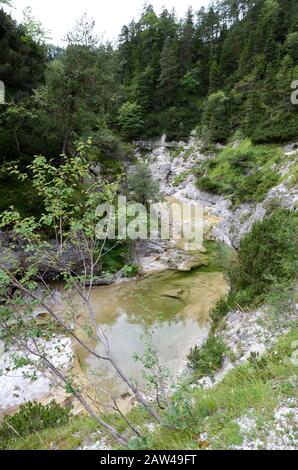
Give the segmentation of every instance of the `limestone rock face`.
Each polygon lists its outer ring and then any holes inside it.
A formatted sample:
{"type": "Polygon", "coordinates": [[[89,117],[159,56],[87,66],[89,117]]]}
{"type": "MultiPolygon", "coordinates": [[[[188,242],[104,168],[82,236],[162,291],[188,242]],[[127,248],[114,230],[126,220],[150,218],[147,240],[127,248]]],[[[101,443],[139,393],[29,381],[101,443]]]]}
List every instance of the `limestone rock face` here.
{"type": "MultiPolygon", "coordinates": [[[[238,250],[241,238],[249,232],[255,222],[260,221],[270,212],[271,208],[277,206],[292,209],[298,208],[298,189],[288,184],[291,176],[291,165],[296,162],[287,161],[279,170],[281,176],[286,176],[284,181],[270,190],[265,198],[261,203],[249,204],[245,203],[234,209],[231,202],[228,198],[199,190],[196,186],[196,178],[193,171],[203,162],[212,159],[213,155],[204,155],[201,150],[201,143],[197,141],[195,131],[193,131],[187,143],[180,142],[169,143],[164,139],[145,157],[149,163],[153,177],[160,182],[162,192],[167,196],[171,196],[180,201],[188,202],[193,201],[202,205],[208,214],[219,218],[218,222],[208,237],[232,246],[238,250]]],[[[298,148],[298,141],[283,147],[285,155],[295,154],[298,148]]],[[[239,146],[239,140],[233,144],[239,146]]]]}
{"type": "MultiPolygon", "coordinates": [[[[49,374],[45,375],[33,365],[37,358],[33,355],[28,357],[23,351],[12,345],[6,352],[1,347],[0,356],[0,368],[2,372],[0,379],[0,416],[10,413],[26,402],[37,400],[39,401],[56,399],[59,403],[64,401],[66,396],[64,389],[59,387],[55,386],[55,378],[51,378],[49,374]],[[34,362],[16,370],[14,366],[14,359],[16,356],[26,358],[34,362]]],[[[71,339],[61,336],[57,336],[49,341],[38,339],[38,347],[44,348],[45,352],[54,365],[62,372],[66,371],[73,365],[74,359],[74,355],[72,347],[71,339]]],[[[35,346],[31,345],[31,349],[35,351],[35,346]]]]}
{"type": "Polygon", "coordinates": [[[284,146],[284,150],[285,154],[289,154],[287,155],[294,153],[298,150],[298,142],[294,142],[290,143],[284,146]]]}

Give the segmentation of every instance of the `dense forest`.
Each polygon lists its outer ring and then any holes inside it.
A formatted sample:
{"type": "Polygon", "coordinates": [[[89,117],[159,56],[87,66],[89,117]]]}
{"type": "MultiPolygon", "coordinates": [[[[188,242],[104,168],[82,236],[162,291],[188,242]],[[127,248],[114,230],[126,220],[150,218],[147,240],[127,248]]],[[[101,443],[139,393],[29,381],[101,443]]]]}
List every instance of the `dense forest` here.
{"type": "Polygon", "coordinates": [[[27,7],[19,24],[6,12],[11,0],[0,0],[0,449],[113,449],[148,450],[297,449],[297,353],[297,298],[298,110],[298,71],[298,0],[214,0],[198,11],[189,7],[182,19],[164,7],[158,15],[147,1],[138,20],[123,26],[116,44],[101,41],[95,22],[85,14],[64,37],[64,48],[51,43],[48,33],[27,7]],[[184,234],[149,239],[149,222],[139,208],[151,209],[157,201],[157,233],[162,215],[172,230],[176,225],[175,213],[171,219],[159,209],[164,202],[182,209],[182,221],[188,229],[192,225],[184,207],[199,206],[202,241],[193,248],[184,234]],[[121,225],[123,221],[135,227],[133,234],[121,225]],[[112,227],[115,213],[121,223],[112,227]],[[128,202],[123,212],[122,199],[128,202]]]}
{"type": "MultiPolygon", "coordinates": [[[[288,141],[295,138],[298,119],[298,110],[290,101],[292,81],[297,78],[298,38],[297,25],[298,5],[295,0],[219,0],[197,12],[189,8],[184,19],[178,20],[174,11],[163,10],[159,17],[151,6],[146,6],[139,20],[122,28],[117,47],[100,43],[95,31],[95,22],[84,16],[67,36],[65,49],[47,45],[47,36],[40,23],[27,11],[22,24],[18,24],[1,9],[0,14],[0,77],[6,86],[6,106],[1,106],[0,115],[1,209],[23,197],[10,191],[14,184],[5,172],[8,161],[30,162],[33,155],[42,154],[59,159],[59,154],[71,152],[78,139],[92,137],[94,146],[92,158],[108,160],[111,165],[125,157],[128,151],[125,142],[138,138],[156,137],[166,132],[169,139],[186,139],[193,128],[198,127],[206,144],[225,141],[237,132],[242,136],[250,136],[254,142],[288,141]]],[[[26,208],[36,205],[30,196],[30,204],[26,208]]]]}

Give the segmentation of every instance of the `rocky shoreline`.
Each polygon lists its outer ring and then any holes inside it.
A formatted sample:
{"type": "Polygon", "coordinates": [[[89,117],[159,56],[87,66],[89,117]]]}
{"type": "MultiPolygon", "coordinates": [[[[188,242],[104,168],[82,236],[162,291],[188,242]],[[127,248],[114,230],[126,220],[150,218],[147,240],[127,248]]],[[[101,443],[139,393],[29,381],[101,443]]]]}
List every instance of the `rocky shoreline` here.
{"type": "MultiPolygon", "coordinates": [[[[194,132],[188,143],[176,143],[169,145],[164,138],[159,142],[151,145],[151,149],[145,158],[149,162],[153,177],[159,180],[163,194],[181,202],[194,202],[203,206],[205,221],[207,225],[208,238],[222,242],[237,249],[243,236],[249,232],[254,222],[261,220],[265,217],[272,203],[292,209],[298,205],[298,191],[294,188],[288,189],[285,181],[271,190],[261,204],[244,204],[233,210],[231,200],[200,191],[195,187],[195,177],[192,173],[195,166],[213,157],[201,153],[200,142],[196,142],[194,132]]],[[[213,379],[206,377],[200,380],[196,386],[210,387],[217,383],[236,365],[246,360],[251,353],[262,354],[273,344],[280,335],[286,332],[293,318],[287,318],[276,333],[271,331],[266,327],[266,309],[253,312],[234,311],[228,314],[224,327],[218,334],[223,338],[235,356],[234,362],[226,358],[222,368],[213,379]]],[[[198,259],[194,260],[192,256],[183,253],[172,242],[153,242],[148,240],[137,242],[135,252],[135,261],[140,264],[142,274],[147,274],[155,270],[169,269],[187,271],[196,266],[203,266],[208,264],[203,248],[198,259]]],[[[40,399],[49,396],[50,382],[39,377],[37,381],[30,384],[26,368],[19,370],[19,382],[9,381],[13,368],[11,362],[15,352],[12,348],[10,351],[2,351],[0,368],[7,371],[0,379],[0,413],[16,407],[27,400],[40,399]],[[7,397],[13,393],[14,401],[7,404],[7,397]]],[[[60,357],[59,367],[63,369],[71,367],[73,359],[71,341],[67,338],[60,338],[65,346],[60,357]]],[[[95,284],[99,286],[112,284],[121,280],[121,271],[114,276],[97,276],[95,284]]],[[[0,233],[1,252],[6,256],[9,246],[9,234],[0,233]]],[[[22,247],[17,247],[13,254],[14,262],[23,262],[22,247]]],[[[54,360],[57,337],[46,345],[52,350],[54,360]]],[[[75,253],[71,250],[66,255],[70,261],[76,259],[75,253]]],[[[137,158],[144,159],[139,150],[137,149],[137,158]]],[[[281,168],[281,174],[289,169],[281,168]]],[[[45,271],[49,269],[44,261],[45,271]]]]}

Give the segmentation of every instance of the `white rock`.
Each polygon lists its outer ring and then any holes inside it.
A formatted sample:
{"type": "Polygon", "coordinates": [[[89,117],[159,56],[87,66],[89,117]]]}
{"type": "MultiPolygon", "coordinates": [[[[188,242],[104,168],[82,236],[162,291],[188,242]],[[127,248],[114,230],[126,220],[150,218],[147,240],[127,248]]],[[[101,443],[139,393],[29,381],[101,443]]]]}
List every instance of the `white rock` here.
{"type": "MultiPolygon", "coordinates": [[[[5,413],[9,410],[19,406],[27,401],[41,400],[52,394],[53,390],[51,389],[52,381],[33,366],[35,365],[27,365],[14,371],[15,367],[14,357],[26,358],[26,355],[15,347],[12,347],[0,357],[0,368],[1,372],[0,379],[0,413],[5,413]],[[35,378],[31,378],[35,372],[35,378]]],[[[49,341],[37,340],[38,347],[45,351],[46,355],[59,370],[65,370],[69,368],[73,362],[73,354],[71,340],[68,338],[59,336],[49,341]]],[[[32,361],[37,361],[36,356],[28,355],[28,359],[32,361]]]]}

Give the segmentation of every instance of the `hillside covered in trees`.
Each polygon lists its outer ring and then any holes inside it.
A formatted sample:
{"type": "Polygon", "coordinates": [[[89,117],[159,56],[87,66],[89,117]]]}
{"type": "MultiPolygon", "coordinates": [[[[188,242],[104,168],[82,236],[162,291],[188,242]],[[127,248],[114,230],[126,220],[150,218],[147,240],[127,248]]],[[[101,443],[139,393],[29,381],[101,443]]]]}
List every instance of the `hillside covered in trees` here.
{"type": "MultiPolygon", "coordinates": [[[[273,142],[295,140],[298,121],[298,109],[290,103],[291,83],[297,78],[298,38],[297,26],[298,6],[296,0],[221,0],[197,11],[189,9],[180,21],[172,11],[163,10],[159,17],[150,5],[145,8],[139,20],[122,28],[117,46],[99,43],[94,22],[83,17],[66,37],[65,49],[47,45],[47,37],[38,21],[28,11],[22,24],[17,25],[2,9],[0,13],[0,77],[6,87],[6,105],[0,108],[1,133],[0,138],[1,189],[1,209],[18,200],[18,194],[11,195],[12,180],[4,173],[8,163],[15,161],[27,164],[36,153],[59,159],[61,152],[70,153],[79,139],[92,137],[94,145],[93,160],[107,159],[112,166],[127,156],[128,150],[124,143],[139,138],[157,137],[166,132],[169,140],[187,138],[191,130],[197,127],[207,145],[217,142],[225,143],[233,134],[251,137],[254,142],[273,142]]],[[[39,202],[30,199],[29,210],[36,208],[39,202]]]]}
{"type": "Polygon", "coordinates": [[[158,15],[147,2],[138,20],[123,26],[116,44],[101,41],[95,21],[84,15],[64,37],[64,48],[50,43],[47,32],[27,7],[19,24],[6,12],[11,0],[0,1],[0,449],[165,450],[249,450],[266,449],[297,450],[298,400],[298,340],[297,252],[298,236],[298,0],[215,0],[199,11],[189,7],[182,19],[164,7],[158,15]],[[201,234],[194,245],[186,235],[196,227],[201,234]],[[158,232],[164,218],[169,232],[158,232]],[[175,227],[182,222],[182,232],[175,237],[175,227]],[[193,207],[199,219],[192,219],[193,207]]]}

